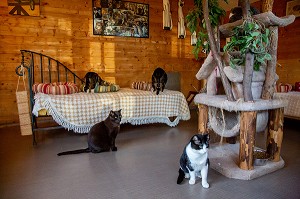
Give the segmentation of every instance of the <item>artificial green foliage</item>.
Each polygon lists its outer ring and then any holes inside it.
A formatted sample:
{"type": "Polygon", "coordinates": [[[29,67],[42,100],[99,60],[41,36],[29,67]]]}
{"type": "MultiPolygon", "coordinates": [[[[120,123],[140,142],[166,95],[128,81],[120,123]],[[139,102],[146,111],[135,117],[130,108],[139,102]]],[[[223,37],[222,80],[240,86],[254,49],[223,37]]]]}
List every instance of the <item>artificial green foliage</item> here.
{"type": "Polygon", "coordinates": [[[270,29],[266,28],[257,21],[250,17],[246,20],[244,20],[243,24],[234,28],[233,30],[233,34],[230,41],[223,47],[224,51],[230,53],[230,52],[239,51],[241,55],[234,57],[232,56],[230,60],[230,66],[234,68],[237,65],[245,65],[245,61],[246,53],[249,52],[254,54],[254,70],[259,70],[260,66],[265,63],[265,60],[271,60],[271,55],[267,51],[269,43],[269,30],[270,29]]]}
{"type": "MultiPolygon", "coordinates": [[[[202,5],[202,0],[194,0],[194,6],[193,10],[189,11],[189,12],[186,17],[187,25],[191,33],[195,32],[196,30],[197,36],[197,42],[192,51],[196,59],[200,58],[199,57],[199,54],[201,50],[207,53],[211,50],[210,49],[206,27],[204,17],[202,5]]],[[[212,28],[214,28],[219,25],[220,17],[225,16],[226,13],[224,9],[222,9],[219,5],[218,0],[208,0],[209,12],[209,20],[210,18],[212,28]]],[[[223,0],[226,2],[227,4],[227,0],[223,0]]]]}

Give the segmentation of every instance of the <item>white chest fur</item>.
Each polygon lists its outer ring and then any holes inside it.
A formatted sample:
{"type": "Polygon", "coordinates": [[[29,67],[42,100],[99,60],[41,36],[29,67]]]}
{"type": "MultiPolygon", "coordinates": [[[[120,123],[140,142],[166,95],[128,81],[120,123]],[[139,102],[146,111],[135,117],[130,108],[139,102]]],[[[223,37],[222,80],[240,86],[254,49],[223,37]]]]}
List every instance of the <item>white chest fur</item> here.
{"type": "Polygon", "coordinates": [[[191,144],[190,144],[186,147],[186,151],[187,155],[188,156],[191,163],[191,166],[197,171],[201,170],[203,166],[205,166],[207,163],[208,154],[207,149],[205,144],[203,147],[203,149],[197,150],[191,148],[191,144]]]}

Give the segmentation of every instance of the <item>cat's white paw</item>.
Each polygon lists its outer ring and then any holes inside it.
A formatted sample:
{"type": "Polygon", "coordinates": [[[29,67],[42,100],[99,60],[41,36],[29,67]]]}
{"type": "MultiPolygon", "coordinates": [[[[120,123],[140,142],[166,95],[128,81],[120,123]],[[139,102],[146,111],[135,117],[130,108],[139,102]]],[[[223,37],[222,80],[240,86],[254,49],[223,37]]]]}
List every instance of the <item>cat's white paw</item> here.
{"type": "Polygon", "coordinates": [[[205,188],[209,188],[209,184],[206,182],[202,182],[202,186],[205,188]]]}
{"type": "Polygon", "coordinates": [[[185,173],[185,177],[186,179],[189,178],[190,178],[190,177],[189,173],[185,173]]]}
{"type": "Polygon", "coordinates": [[[189,182],[189,184],[193,185],[194,183],[195,185],[195,179],[190,179],[189,182]]]}

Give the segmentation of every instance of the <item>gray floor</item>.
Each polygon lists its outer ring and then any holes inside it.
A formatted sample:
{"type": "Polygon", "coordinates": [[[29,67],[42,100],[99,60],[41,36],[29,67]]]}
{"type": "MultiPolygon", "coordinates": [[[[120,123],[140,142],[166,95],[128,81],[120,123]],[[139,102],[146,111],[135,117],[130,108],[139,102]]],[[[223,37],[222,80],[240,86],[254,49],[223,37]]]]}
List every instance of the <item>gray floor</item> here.
{"type": "MultiPolygon", "coordinates": [[[[210,185],[209,189],[202,188],[199,180],[193,185],[189,185],[186,179],[182,185],[176,185],[179,158],[185,145],[192,135],[197,132],[197,117],[196,112],[192,110],[192,119],[188,121],[181,121],[179,125],[174,128],[161,124],[136,126],[126,125],[121,126],[122,133],[117,138],[118,151],[99,154],[83,154],[60,157],[55,156],[58,152],[86,147],[86,135],[79,135],[62,130],[43,133],[38,134],[38,147],[32,147],[30,136],[21,137],[18,127],[12,127],[0,128],[1,139],[0,144],[0,198],[7,199],[86,199],[106,199],[110,198],[121,199],[130,199],[153,198],[161,199],[206,198],[215,199],[219,198],[242,199],[268,199],[279,198],[300,199],[300,175],[299,171],[300,163],[300,140],[299,121],[291,120],[286,120],[284,128],[284,139],[282,149],[282,156],[286,164],[284,168],[268,175],[249,181],[230,179],[211,169],[209,171],[208,181],[210,185]]],[[[211,142],[217,141],[216,136],[211,142]]]]}

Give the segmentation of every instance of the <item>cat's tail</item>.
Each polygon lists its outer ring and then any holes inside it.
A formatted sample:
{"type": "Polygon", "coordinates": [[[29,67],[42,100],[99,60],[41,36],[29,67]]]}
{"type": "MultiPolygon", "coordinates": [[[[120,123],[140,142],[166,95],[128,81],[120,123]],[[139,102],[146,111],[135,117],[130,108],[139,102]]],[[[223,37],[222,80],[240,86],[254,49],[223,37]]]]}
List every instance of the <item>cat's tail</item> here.
{"type": "Polygon", "coordinates": [[[180,167],[178,173],[179,171],[179,175],[177,179],[177,184],[179,184],[184,180],[185,174],[184,172],[180,167]]]}
{"type": "Polygon", "coordinates": [[[89,148],[85,148],[87,149],[81,149],[69,151],[62,152],[57,154],[59,156],[73,154],[87,153],[91,152],[89,148]]]}

